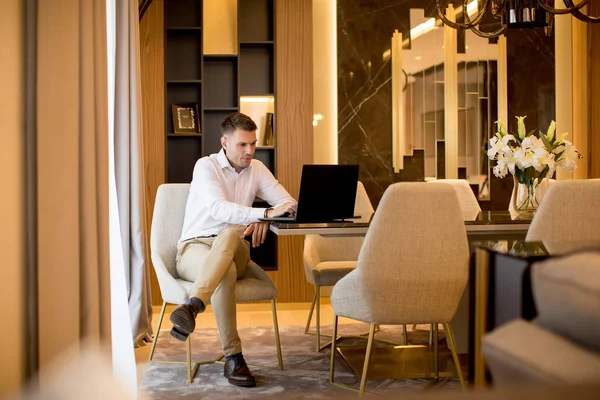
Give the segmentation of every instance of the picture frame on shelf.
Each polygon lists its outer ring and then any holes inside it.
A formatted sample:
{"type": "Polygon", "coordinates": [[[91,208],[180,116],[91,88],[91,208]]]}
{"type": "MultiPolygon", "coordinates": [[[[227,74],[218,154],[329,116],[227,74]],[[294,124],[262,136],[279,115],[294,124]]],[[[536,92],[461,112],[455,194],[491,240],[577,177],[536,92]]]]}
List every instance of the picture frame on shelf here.
{"type": "Polygon", "coordinates": [[[198,109],[198,104],[196,103],[173,102],[171,106],[173,122],[174,133],[179,134],[188,134],[201,133],[198,109]]]}

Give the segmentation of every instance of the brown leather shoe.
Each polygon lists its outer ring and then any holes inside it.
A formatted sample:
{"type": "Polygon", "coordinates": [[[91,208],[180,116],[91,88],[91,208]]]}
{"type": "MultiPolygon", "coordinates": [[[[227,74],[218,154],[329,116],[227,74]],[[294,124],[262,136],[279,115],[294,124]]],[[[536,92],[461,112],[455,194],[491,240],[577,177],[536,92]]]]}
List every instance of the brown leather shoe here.
{"type": "Polygon", "coordinates": [[[254,387],[256,384],[255,378],[249,369],[241,353],[237,355],[234,355],[232,359],[226,361],[224,367],[224,375],[228,380],[229,383],[237,386],[244,387],[254,387]]]}
{"type": "Polygon", "coordinates": [[[199,299],[195,297],[192,297],[185,303],[178,306],[171,314],[170,319],[173,324],[173,327],[170,333],[176,339],[183,341],[187,340],[188,336],[195,330],[196,321],[195,320],[197,314],[203,312],[205,308],[204,303],[199,299]]]}

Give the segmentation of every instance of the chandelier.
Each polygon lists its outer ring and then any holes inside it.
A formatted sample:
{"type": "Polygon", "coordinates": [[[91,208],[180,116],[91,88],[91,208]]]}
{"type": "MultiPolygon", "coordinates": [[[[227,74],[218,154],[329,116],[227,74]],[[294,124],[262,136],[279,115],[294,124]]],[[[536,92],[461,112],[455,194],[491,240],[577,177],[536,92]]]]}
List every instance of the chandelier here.
{"type": "Polygon", "coordinates": [[[463,0],[462,10],[463,22],[452,22],[446,16],[440,0],[436,0],[436,6],[439,17],[447,25],[455,29],[468,29],[480,37],[489,38],[497,37],[505,33],[507,29],[545,28],[547,36],[551,36],[554,15],[571,14],[576,18],[584,22],[595,23],[600,23],[600,18],[587,15],[580,10],[588,4],[591,0],[581,0],[576,4],[571,0],[562,0],[566,8],[562,9],[554,8],[554,0],[475,0],[472,5],[469,0],[463,0]],[[483,20],[489,8],[492,17],[498,21],[499,27],[496,31],[488,32],[482,32],[477,27],[483,20]],[[474,5],[479,9],[474,17],[469,16],[467,9],[474,5]],[[479,2],[483,4],[478,8],[479,2]]]}

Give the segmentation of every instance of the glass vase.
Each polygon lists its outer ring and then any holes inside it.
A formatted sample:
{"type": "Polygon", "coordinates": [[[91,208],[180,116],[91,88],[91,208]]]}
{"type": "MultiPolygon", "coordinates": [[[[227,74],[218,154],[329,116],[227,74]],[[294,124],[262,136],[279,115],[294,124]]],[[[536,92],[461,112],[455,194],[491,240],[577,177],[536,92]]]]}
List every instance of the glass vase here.
{"type": "Polygon", "coordinates": [[[541,182],[538,182],[537,179],[524,184],[518,182],[516,177],[513,176],[514,186],[511,202],[512,202],[512,209],[520,215],[526,217],[533,217],[539,206],[540,200],[541,182]]]}

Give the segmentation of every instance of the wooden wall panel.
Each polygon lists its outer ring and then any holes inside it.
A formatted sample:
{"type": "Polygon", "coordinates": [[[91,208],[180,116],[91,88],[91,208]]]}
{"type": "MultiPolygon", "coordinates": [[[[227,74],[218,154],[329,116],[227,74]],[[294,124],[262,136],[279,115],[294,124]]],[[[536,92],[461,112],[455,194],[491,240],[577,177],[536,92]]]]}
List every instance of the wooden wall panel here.
{"type": "MultiPolygon", "coordinates": [[[[312,49],[312,0],[275,0],[275,36],[276,82],[275,120],[276,164],[277,178],[292,195],[296,196],[299,189],[302,164],[313,163],[313,138],[312,115],[313,106],[312,49]]],[[[278,289],[278,302],[299,302],[312,300],[314,290],[306,281],[303,267],[302,254],[304,237],[280,237],[278,251],[278,271],[269,273],[278,289]]]]}
{"type": "MultiPolygon", "coordinates": [[[[589,137],[588,144],[589,148],[588,173],[588,178],[600,178],[600,52],[597,51],[600,49],[600,24],[588,24],[588,64],[589,78],[588,82],[589,114],[589,137]]],[[[596,1],[593,1],[588,4],[589,15],[600,16],[600,2],[596,1]]]]}
{"type": "MultiPolygon", "coordinates": [[[[144,146],[145,192],[146,220],[148,231],[146,246],[149,250],[149,241],[152,216],[157,189],[159,185],[165,182],[165,162],[164,83],[164,0],[154,0],[146,12],[140,24],[140,41],[142,85],[144,146]]],[[[151,287],[153,304],[158,305],[162,303],[157,279],[153,267],[151,267],[151,287]]]]}

